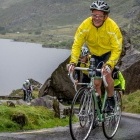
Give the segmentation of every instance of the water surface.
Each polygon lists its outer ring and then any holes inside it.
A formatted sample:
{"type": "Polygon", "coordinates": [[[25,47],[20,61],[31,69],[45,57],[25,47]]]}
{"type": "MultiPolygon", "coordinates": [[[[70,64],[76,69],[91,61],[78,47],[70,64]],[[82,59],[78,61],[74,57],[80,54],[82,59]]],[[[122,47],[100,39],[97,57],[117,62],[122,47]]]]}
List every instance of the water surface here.
{"type": "Polygon", "coordinates": [[[63,62],[70,54],[70,50],[63,49],[47,48],[43,48],[41,44],[30,43],[22,42],[15,42],[11,40],[5,39],[0,39],[0,95],[9,95],[9,92],[10,94],[12,90],[23,87],[22,86],[22,84],[26,79],[31,78],[43,84],[51,75],[53,71],[57,68],[59,64],[63,62]]]}

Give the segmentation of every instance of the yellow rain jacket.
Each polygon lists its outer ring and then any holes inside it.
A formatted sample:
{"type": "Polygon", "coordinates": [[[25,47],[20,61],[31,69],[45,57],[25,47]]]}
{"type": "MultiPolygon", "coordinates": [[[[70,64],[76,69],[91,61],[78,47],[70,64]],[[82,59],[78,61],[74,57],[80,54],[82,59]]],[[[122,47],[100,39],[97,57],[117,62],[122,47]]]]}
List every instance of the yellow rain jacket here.
{"type": "Polygon", "coordinates": [[[92,24],[92,17],[90,17],[85,20],[84,20],[77,30],[74,38],[74,42],[72,48],[71,54],[71,58],[70,63],[75,63],[77,64],[81,49],[82,45],[85,43],[88,47],[90,51],[91,55],[93,54],[97,56],[100,56],[106,53],[111,51],[111,55],[109,59],[106,63],[107,64],[114,68],[120,56],[122,49],[122,35],[119,28],[115,22],[111,19],[108,17],[105,21],[103,25],[101,27],[97,28],[92,24]]]}

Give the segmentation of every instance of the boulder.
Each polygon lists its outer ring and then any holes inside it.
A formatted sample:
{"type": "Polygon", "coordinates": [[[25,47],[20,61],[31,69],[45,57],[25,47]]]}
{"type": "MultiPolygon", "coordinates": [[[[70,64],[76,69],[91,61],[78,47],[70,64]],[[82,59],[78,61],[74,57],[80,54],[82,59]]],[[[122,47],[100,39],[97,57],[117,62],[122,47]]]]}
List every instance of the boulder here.
{"type": "Polygon", "coordinates": [[[23,128],[27,123],[27,118],[25,114],[21,113],[14,113],[11,115],[11,119],[12,121],[17,123],[20,127],[20,129],[24,129],[23,128]]]}
{"type": "Polygon", "coordinates": [[[135,61],[137,62],[133,63],[123,71],[123,74],[126,80],[126,88],[125,93],[128,94],[136,91],[140,89],[140,55],[137,56],[136,54],[135,61]]]}
{"type": "Polygon", "coordinates": [[[33,106],[43,106],[53,111],[54,111],[54,116],[60,118],[62,118],[69,114],[68,111],[69,113],[69,107],[67,106],[65,106],[59,102],[57,98],[55,96],[45,95],[47,96],[40,97],[35,99],[31,101],[30,105],[33,106]]]}
{"type": "Polygon", "coordinates": [[[55,96],[60,100],[63,99],[63,100],[67,100],[71,101],[73,99],[75,92],[74,87],[73,89],[73,85],[68,75],[68,72],[66,68],[66,64],[69,62],[69,58],[67,58],[63,63],[59,65],[57,69],[52,73],[51,77],[47,80],[46,81],[45,83],[41,88],[39,92],[39,97],[46,95],[55,96]]]}
{"type": "Polygon", "coordinates": [[[129,37],[127,33],[123,31],[124,39],[124,43],[123,47],[124,53],[122,53],[123,55],[121,57],[120,62],[119,60],[120,69],[122,72],[126,81],[126,87],[125,94],[127,94],[131,93],[140,89],[140,65],[139,67],[140,63],[140,52],[137,50],[136,50],[134,45],[132,45],[129,37]]]}

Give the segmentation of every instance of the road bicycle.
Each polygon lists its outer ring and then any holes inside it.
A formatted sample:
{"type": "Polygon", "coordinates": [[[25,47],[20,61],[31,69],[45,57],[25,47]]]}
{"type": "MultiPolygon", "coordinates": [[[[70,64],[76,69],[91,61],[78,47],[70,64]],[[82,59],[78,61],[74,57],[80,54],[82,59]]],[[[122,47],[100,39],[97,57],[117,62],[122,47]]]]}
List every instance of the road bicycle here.
{"type": "Polygon", "coordinates": [[[31,90],[27,90],[26,93],[25,101],[27,102],[31,102],[32,98],[32,95],[31,90]]]}
{"type": "MultiPolygon", "coordinates": [[[[84,70],[88,71],[90,79],[90,83],[77,83],[75,85],[75,80],[72,72],[69,73],[70,78],[76,87],[79,84],[85,85],[77,91],[73,99],[71,106],[70,114],[69,119],[69,123],[70,133],[73,140],[84,140],[88,139],[89,136],[91,131],[94,131],[97,126],[98,123],[101,123],[102,125],[104,136],[108,139],[109,139],[113,138],[117,131],[121,118],[122,105],[121,96],[119,90],[114,89],[115,107],[113,112],[106,112],[105,109],[107,96],[107,92],[105,91],[104,95],[100,100],[100,105],[99,102],[99,96],[96,95],[96,91],[94,87],[95,71],[101,71],[101,69],[98,69],[93,65],[94,61],[92,57],[90,61],[90,66],[89,68],[75,67],[75,70],[84,70]]],[[[109,86],[108,85],[103,74],[102,77],[105,86],[109,86]]]]}

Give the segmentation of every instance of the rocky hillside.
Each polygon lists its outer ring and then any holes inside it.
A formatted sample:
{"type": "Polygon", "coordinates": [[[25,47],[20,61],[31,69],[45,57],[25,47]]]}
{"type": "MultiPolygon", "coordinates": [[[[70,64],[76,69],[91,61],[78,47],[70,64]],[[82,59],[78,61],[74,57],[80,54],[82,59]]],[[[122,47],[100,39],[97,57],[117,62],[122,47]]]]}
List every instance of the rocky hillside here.
{"type": "MultiPolygon", "coordinates": [[[[7,28],[24,28],[22,27],[29,28],[27,27],[33,28],[39,26],[43,27],[46,25],[60,25],[73,24],[77,24],[82,20],[89,15],[90,15],[89,8],[90,4],[94,1],[92,0],[86,0],[88,1],[80,0],[29,0],[1,0],[0,5],[0,26],[3,26],[7,28]]],[[[107,3],[110,5],[111,9],[111,16],[117,21],[120,26],[122,26],[126,23],[132,19],[134,19],[139,12],[139,8],[140,4],[139,0],[126,0],[128,1],[122,0],[113,1],[111,0],[107,0],[107,3]]]]}
{"type": "MultiPolygon", "coordinates": [[[[47,29],[51,29],[55,27],[56,26],[61,26],[58,28],[63,28],[67,25],[76,26],[85,18],[90,15],[89,6],[93,1],[93,0],[60,0],[7,0],[1,0],[0,3],[0,32],[6,31],[7,32],[27,32],[31,35],[31,31],[35,30],[44,31],[47,29]]],[[[110,15],[119,25],[119,26],[128,31],[131,37],[131,40],[138,49],[139,44],[140,28],[139,24],[140,22],[140,1],[138,0],[120,0],[114,1],[110,0],[106,0],[110,6],[111,7],[111,11],[110,15]]],[[[65,29],[61,34],[66,35],[68,35],[68,33],[65,29]]],[[[75,30],[73,30],[72,35],[73,35],[75,30]]],[[[49,32],[49,30],[46,31],[49,32]]]]}

